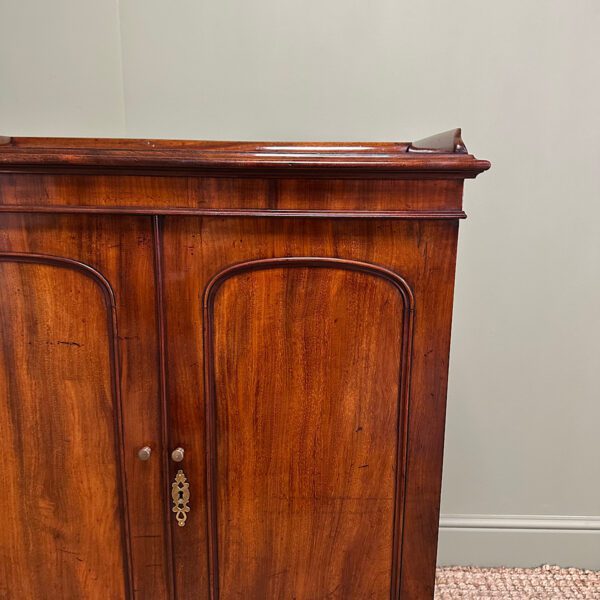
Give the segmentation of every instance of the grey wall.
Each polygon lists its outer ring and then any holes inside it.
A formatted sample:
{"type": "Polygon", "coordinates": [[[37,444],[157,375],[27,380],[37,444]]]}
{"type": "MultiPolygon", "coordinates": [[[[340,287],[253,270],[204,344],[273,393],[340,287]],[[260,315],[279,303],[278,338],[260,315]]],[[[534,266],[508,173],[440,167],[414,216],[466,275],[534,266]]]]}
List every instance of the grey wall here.
{"type": "Polygon", "coordinates": [[[600,391],[600,78],[600,4],[595,0],[507,0],[493,3],[473,0],[305,0],[291,3],[278,0],[180,0],[176,3],[152,0],[0,0],[0,133],[11,135],[135,136],[228,139],[399,140],[419,138],[460,124],[469,149],[493,162],[493,170],[466,185],[467,222],[462,223],[452,351],[440,559],[442,563],[523,564],[550,562],[600,568],[600,391]]]}

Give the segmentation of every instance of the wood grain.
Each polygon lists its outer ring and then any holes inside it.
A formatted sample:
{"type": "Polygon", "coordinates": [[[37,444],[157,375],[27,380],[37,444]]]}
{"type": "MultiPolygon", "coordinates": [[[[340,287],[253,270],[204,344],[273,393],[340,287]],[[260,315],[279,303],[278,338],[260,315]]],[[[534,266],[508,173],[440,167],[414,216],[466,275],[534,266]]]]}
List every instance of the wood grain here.
{"type": "Polygon", "coordinates": [[[294,258],[244,263],[219,274],[207,288],[205,305],[207,412],[209,529],[213,532],[211,597],[288,597],[309,598],[328,594],[332,597],[365,598],[389,591],[395,573],[399,533],[394,526],[402,521],[402,475],[405,422],[405,378],[401,377],[408,359],[413,298],[406,284],[393,274],[359,262],[312,258],[294,258]]]}
{"type": "MultiPolygon", "coordinates": [[[[24,451],[40,460],[56,451],[60,457],[66,447],[58,435],[59,429],[75,428],[66,438],[82,450],[62,471],[60,460],[46,468],[41,461],[38,468],[46,471],[43,485],[63,502],[57,515],[90,553],[96,551],[95,533],[67,518],[72,503],[75,511],[88,504],[102,503],[102,516],[119,504],[114,494],[108,494],[109,476],[116,467],[114,450],[107,451],[115,441],[115,434],[106,430],[105,423],[115,415],[106,408],[104,420],[96,423],[109,373],[99,362],[107,346],[106,310],[95,284],[78,272],[46,266],[19,265],[20,273],[26,269],[28,289],[3,280],[2,315],[2,350],[3,378],[19,377],[19,387],[2,395],[3,406],[15,410],[29,396],[31,409],[25,417],[31,425],[30,437],[19,439],[24,451]],[[24,344],[19,336],[28,326],[52,342],[44,327],[59,328],[68,323],[74,334],[85,336],[86,346],[97,355],[95,361],[78,360],[71,366],[67,360],[76,360],[78,346],[24,344]],[[49,407],[60,407],[61,393],[70,398],[69,390],[78,391],[80,412],[71,417],[49,407]],[[65,479],[72,486],[79,478],[90,483],[81,494],[65,496],[61,490],[65,479]],[[17,342],[22,346],[21,363],[5,365],[17,342]],[[36,382],[35,392],[51,395],[38,398],[26,388],[29,380],[36,382]],[[48,397],[46,412],[34,412],[34,406],[48,397]],[[5,304],[5,290],[14,296],[10,304],[5,304]],[[105,431],[107,438],[97,449],[93,449],[105,431]],[[83,448],[91,448],[84,461],[83,448]],[[45,358],[43,348],[53,352],[45,358]]],[[[167,572],[171,564],[167,557],[164,509],[168,482],[162,470],[161,398],[158,392],[158,347],[154,297],[152,232],[150,218],[97,216],[23,215],[11,214],[0,217],[0,252],[51,256],[86,264],[102,275],[114,293],[117,334],[116,369],[122,402],[122,441],[128,512],[118,511],[105,524],[129,520],[129,540],[111,545],[99,566],[120,564],[123,544],[129,543],[132,558],[131,587],[136,598],[168,597],[167,572]],[[136,450],[148,444],[155,451],[148,462],[139,461],[136,450]]],[[[98,586],[89,579],[85,594],[70,594],[72,584],[59,582],[72,576],[66,571],[50,574],[22,566],[17,575],[6,580],[12,585],[38,585],[40,596],[27,594],[23,597],[74,598],[109,598],[101,577],[123,582],[127,576],[122,566],[110,574],[102,573],[98,586]]],[[[32,511],[27,515],[29,530],[20,529],[21,541],[44,538],[48,543],[39,547],[40,554],[55,555],[61,546],[61,532],[32,511]]],[[[3,564],[10,570],[11,560],[2,534],[3,564]]],[[[12,431],[13,424],[2,416],[0,426],[12,431]]],[[[33,494],[31,502],[43,502],[43,496],[33,494]]],[[[93,528],[103,527],[103,518],[93,524],[93,528]]],[[[11,589],[6,597],[15,597],[11,589]]],[[[2,263],[14,269],[12,263],[2,263]]]]}
{"type": "MultiPolygon", "coordinates": [[[[463,144],[448,147],[445,134],[425,139],[430,155],[425,158],[417,152],[409,152],[410,142],[388,143],[255,142],[222,142],[200,141],[51,138],[12,138],[8,144],[0,145],[0,170],[4,172],[70,172],[85,169],[90,173],[104,172],[138,174],[151,174],[159,172],[170,176],[185,173],[227,175],[262,177],[349,177],[358,178],[457,179],[472,177],[489,168],[490,164],[465,153],[463,144]]],[[[453,132],[449,132],[453,140],[457,137],[453,132]]]]}
{"type": "MultiPolygon", "coordinates": [[[[206,427],[203,377],[204,343],[201,298],[211,279],[233,265],[249,261],[287,257],[322,257],[364,262],[387,269],[403,278],[414,292],[414,330],[410,386],[409,433],[406,454],[406,484],[399,577],[403,600],[432,598],[437,534],[446,382],[457,224],[448,222],[296,220],[166,217],[163,226],[164,272],[168,273],[165,294],[167,342],[168,394],[170,398],[170,429],[173,444],[186,447],[185,472],[194,488],[194,507],[186,527],[174,533],[175,560],[178,596],[187,600],[186,590],[210,590],[206,553],[210,538],[206,512],[206,427]]],[[[394,592],[390,577],[391,554],[389,560],[374,565],[387,576],[387,598],[394,592]]],[[[261,339],[248,338],[249,356],[261,339]]],[[[288,368],[304,371],[305,365],[300,360],[288,368]]],[[[259,291],[254,284],[254,291],[267,301],[270,291],[259,291]]],[[[338,348],[343,357],[355,347],[348,341],[349,348],[338,348]]],[[[313,335],[321,340],[321,327],[312,327],[313,335]]],[[[385,344],[376,355],[392,351],[385,344]]],[[[368,322],[376,328],[378,321],[373,315],[368,322]]]]}
{"type": "Polygon", "coordinates": [[[73,262],[32,255],[0,254],[0,281],[4,293],[0,309],[2,356],[0,376],[0,428],[2,471],[7,488],[0,496],[0,528],[3,532],[1,549],[3,570],[0,586],[1,597],[62,598],[99,598],[100,589],[108,598],[133,597],[130,580],[129,530],[123,476],[123,441],[118,366],[115,360],[116,334],[113,293],[105,280],[93,270],[73,262]]]}
{"type": "Polygon", "coordinates": [[[4,138],[0,139],[0,253],[12,258],[0,262],[0,429],[5,492],[0,498],[1,597],[178,599],[350,598],[433,599],[454,273],[463,181],[491,166],[467,153],[459,129],[413,143],[349,144],[4,138]],[[179,527],[171,510],[170,484],[179,468],[190,483],[190,511],[185,527],[179,527]],[[183,462],[174,463],[169,455],[176,446],[186,449],[183,462]],[[139,460],[137,450],[150,445],[150,460],[139,460]]]}
{"type": "Polygon", "coordinates": [[[266,216],[281,216],[284,212],[334,216],[339,212],[351,218],[394,216],[401,218],[427,217],[458,218],[462,217],[462,181],[441,179],[433,181],[407,180],[274,179],[268,180],[225,177],[204,177],[114,176],[100,175],[93,177],[77,174],[62,176],[43,174],[0,174],[0,211],[81,212],[164,214],[229,214],[236,216],[236,211],[252,216],[259,212],[266,216]]]}

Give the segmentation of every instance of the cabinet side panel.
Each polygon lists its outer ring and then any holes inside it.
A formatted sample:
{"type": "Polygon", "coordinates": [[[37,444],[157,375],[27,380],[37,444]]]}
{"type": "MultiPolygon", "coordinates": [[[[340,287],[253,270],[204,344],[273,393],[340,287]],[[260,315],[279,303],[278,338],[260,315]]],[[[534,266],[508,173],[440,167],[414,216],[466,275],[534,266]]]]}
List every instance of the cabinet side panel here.
{"type": "Polygon", "coordinates": [[[0,342],[2,351],[0,365],[0,460],[5,486],[0,498],[1,561],[3,568],[0,589],[2,597],[55,598],[59,597],[118,598],[128,596],[128,559],[126,514],[122,505],[120,414],[113,350],[114,336],[111,299],[96,281],[66,264],[38,262],[18,262],[0,253],[0,286],[4,293],[0,305],[0,342]]]}
{"type": "Polygon", "coordinates": [[[420,226],[421,235],[413,240],[422,255],[416,304],[418,308],[415,316],[413,361],[412,366],[406,492],[400,597],[404,600],[417,600],[433,598],[438,535],[447,389],[458,223],[449,222],[442,224],[425,223],[420,226]]]}

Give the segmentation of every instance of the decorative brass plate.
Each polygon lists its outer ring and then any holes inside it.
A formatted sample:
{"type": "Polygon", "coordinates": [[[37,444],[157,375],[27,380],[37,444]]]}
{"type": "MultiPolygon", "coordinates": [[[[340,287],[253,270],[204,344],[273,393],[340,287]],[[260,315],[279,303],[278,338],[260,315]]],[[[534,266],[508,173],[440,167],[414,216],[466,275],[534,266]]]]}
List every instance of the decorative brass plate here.
{"type": "Polygon", "coordinates": [[[190,496],[189,485],[183,470],[179,469],[172,484],[172,497],[174,505],[171,510],[176,514],[177,523],[180,527],[185,526],[187,518],[187,514],[190,510],[188,504],[190,496]]]}

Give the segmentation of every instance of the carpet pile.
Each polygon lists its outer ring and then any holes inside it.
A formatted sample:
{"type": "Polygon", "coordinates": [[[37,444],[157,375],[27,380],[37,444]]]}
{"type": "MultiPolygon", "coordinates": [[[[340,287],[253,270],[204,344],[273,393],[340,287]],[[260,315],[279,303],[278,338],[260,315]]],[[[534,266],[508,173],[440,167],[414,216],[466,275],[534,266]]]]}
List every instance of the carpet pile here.
{"type": "Polygon", "coordinates": [[[444,567],[437,569],[435,600],[592,600],[600,600],[600,571],[592,571],[570,568],[563,568],[545,565],[536,569],[510,568],[444,567]]]}

